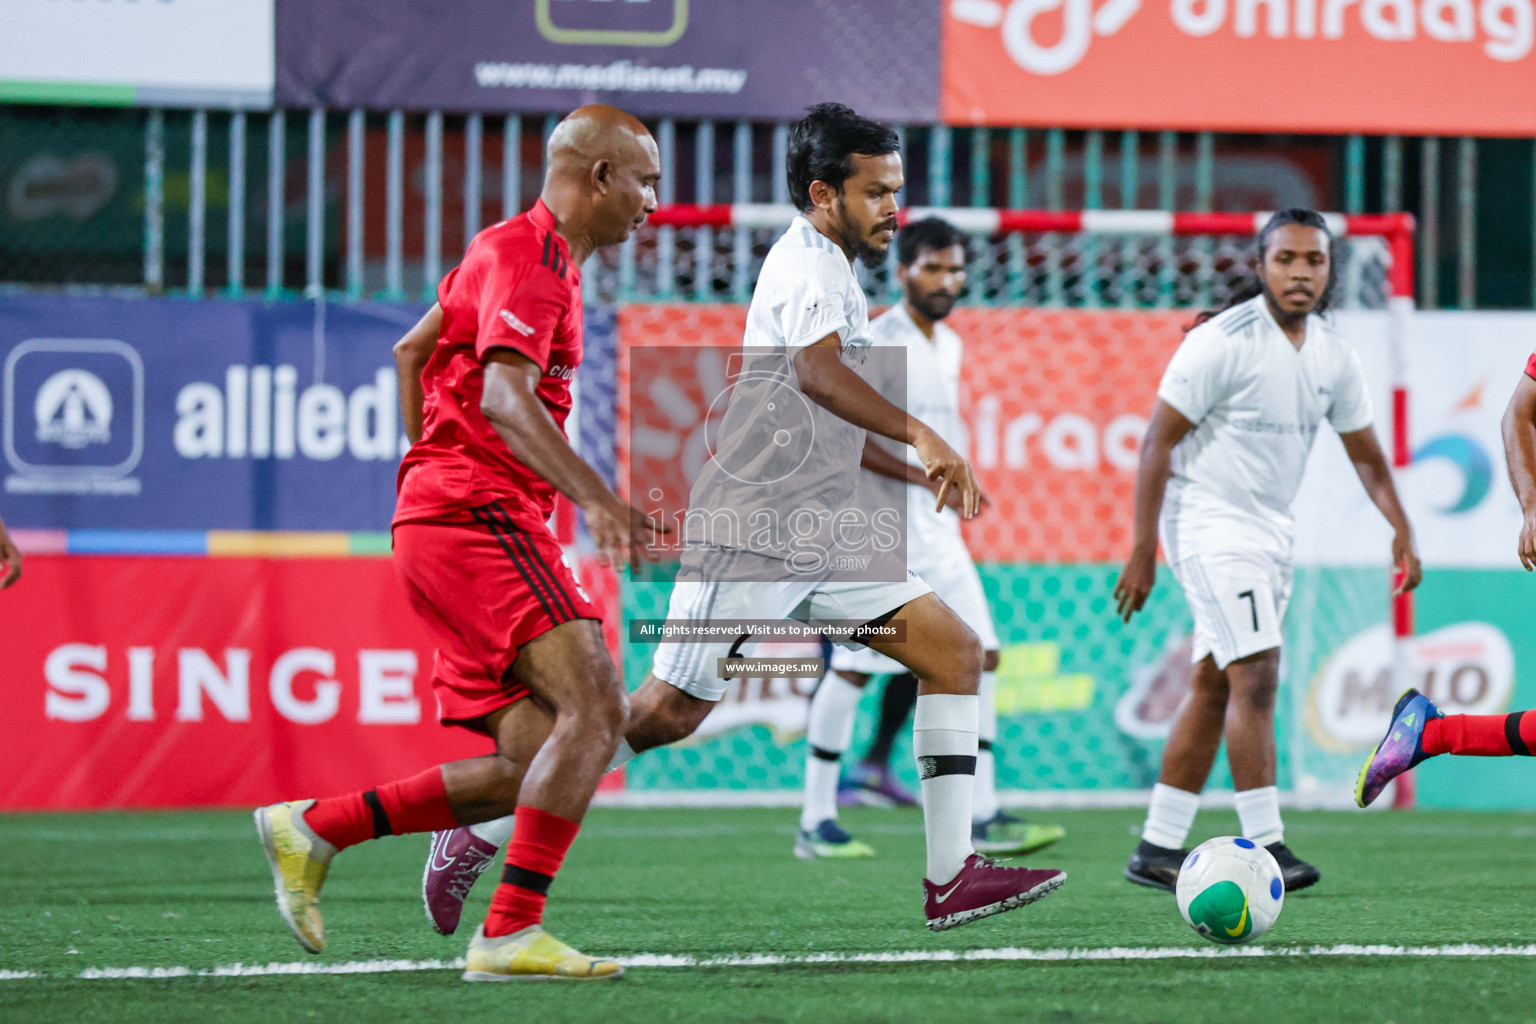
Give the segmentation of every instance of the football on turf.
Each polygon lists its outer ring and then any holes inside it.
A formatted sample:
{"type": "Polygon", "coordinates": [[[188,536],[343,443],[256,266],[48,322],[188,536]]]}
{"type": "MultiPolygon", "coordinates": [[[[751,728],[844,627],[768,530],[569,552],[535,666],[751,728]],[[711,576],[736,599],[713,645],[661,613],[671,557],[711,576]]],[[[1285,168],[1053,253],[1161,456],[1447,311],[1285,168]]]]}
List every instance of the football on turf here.
{"type": "Polygon", "coordinates": [[[1223,944],[1237,944],[1250,941],[1268,932],[1281,914],[1285,891],[1278,864],[1269,852],[1244,838],[1227,836],[1211,839],[1197,846],[1183,862],[1176,885],[1177,906],[1185,921],[1206,939],[1223,944]]]}

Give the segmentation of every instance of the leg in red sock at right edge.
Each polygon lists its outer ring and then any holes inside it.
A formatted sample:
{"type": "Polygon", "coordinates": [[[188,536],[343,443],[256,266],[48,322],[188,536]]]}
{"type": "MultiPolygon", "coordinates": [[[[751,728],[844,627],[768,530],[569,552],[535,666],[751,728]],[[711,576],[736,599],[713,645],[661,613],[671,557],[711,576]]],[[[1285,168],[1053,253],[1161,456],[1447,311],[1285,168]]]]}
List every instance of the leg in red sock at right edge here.
{"type": "Polygon", "coordinates": [[[1531,756],[1536,750],[1536,713],[1525,711],[1496,715],[1445,715],[1428,697],[1411,688],[1397,700],[1386,735],[1360,769],[1356,787],[1356,803],[1362,807],[1370,805],[1394,778],[1428,758],[1442,754],[1469,756],[1531,756]]]}
{"type": "Polygon", "coordinates": [[[1422,745],[1426,756],[1453,754],[1468,756],[1532,756],[1536,748],[1536,714],[1527,711],[1495,715],[1451,715],[1438,719],[1432,719],[1426,723],[1422,745]]]}

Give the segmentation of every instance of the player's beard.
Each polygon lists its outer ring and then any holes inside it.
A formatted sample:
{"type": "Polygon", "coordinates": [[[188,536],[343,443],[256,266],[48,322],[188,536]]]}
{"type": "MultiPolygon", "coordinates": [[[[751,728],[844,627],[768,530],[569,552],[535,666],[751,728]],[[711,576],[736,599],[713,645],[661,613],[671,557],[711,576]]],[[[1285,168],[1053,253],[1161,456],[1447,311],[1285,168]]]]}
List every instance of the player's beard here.
{"type": "MultiPolygon", "coordinates": [[[[1294,311],[1280,301],[1283,296],[1276,296],[1266,278],[1260,277],[1260,286],[1271,309],[1282,315],[1284,319],[1294,322],[1300,322],[1315,311],[1323,296],[1312,293],[1310,302],[1304,311],[1294,311]]],[[[1326,284],[1322,293],[1326,296],[1327,288],[1326,284]]]]}
{"type": "Polygon", "coordinates": [[[928,292],[921,295],[913,295],[908,299],[912,307],[932,324],[940,321],[950,314],[958,300],[958,296],[937,292],[928,292]]]}
{"type": "MultiPolygon", "coordinates": [[[[883,265],[888,249],[875,247],[869,240],[869,234],[858,226],[850,215],[845,203],[839,198],[838,203],[838,221],[837,228],[853,257],[870,269],[876,269],[883,265]]],[[[878,229],[881,225],[871,225],[870,231],[878,229]]],[[[884,223],[894,227],[896,222],[892,221],[884,223]]]]}

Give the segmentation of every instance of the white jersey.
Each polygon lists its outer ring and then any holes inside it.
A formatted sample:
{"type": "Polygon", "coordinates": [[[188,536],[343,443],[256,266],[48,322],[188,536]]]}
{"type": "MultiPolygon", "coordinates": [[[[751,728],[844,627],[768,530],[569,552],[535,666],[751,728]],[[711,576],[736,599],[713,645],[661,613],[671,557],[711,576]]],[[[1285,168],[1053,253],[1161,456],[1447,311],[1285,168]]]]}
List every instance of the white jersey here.
{"type": "MultiPolygon", "coordinates": [[[[793,358],[803,348],[836,333],[841,342],[841,361],[860,372],[870,345],[867,300],[846,254],[802,217],[797,217],[768,253],[753,294],[747,317],[740,367],[715,439],[715,455],[702,469],[691,490],[684,535],[690,541],[781,555],[790,553],[788,516],[825,523],[852,504],[866,432],[807,399],[801,390],[793,358]]],[[[810,538],[798,536],[794,547],[813,546],[810,538]]]]}
{"type": "Polygon", "coordinates": [[[1370,427],[1372,408],[1360,360],[1331,324],[1317,315],[1308,317],[1304,342],[1298,350],[1277,324],[1261,294],[1190,330],[1168,365],[1157,395],[1197,426],[1174,448],[1171,475],[1162,510],[1160,531],[1169,562],[1216,552],[1261,552],[1288,562],[1295,532],[1292,507],[1315,436],[1324,418],[1341,434],[1370,427]]]}
{"type": "MultiPolygon", "coordinates": [[[[949,445],[963,454],[967,447],[966,430],[958,408],[963,345],[957,333],[941,321],[934,324],[931,339],[923,335],[903,303],[896,305],[872,322],[870,332],[876,348],[895,347],[905,348],[905,379],[900,381],[870,379],[871,384],[884,396],[903,406],[907,411],[935,431],[949,445]]],[[[925,570],[917,563],[922,554],[947,538],[960,539],[960,518],[953,509],[936,510],[934,493],[920,484],[907,485],[908,562],[920,575],[925,570]]],[[[911,466],[923,467],[914,447],[876,435],[875,441],[911,466]]],[[[886,374],[901,363],[879,359],[871,365],[886,374]]],[[[946,556],[954,549],[945,548],[946,556]]]]}

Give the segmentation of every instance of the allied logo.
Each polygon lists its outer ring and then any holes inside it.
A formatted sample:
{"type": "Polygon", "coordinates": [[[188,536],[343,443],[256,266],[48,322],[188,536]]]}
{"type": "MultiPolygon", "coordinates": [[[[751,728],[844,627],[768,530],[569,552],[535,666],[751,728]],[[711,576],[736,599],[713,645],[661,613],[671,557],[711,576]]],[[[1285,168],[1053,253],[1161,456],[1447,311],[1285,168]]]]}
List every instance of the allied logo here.
{"type": "Polygon", "coordinates": [[[4,454],[12,473],[4,481],[8,493],[138,494],[141,483],[130,475],[142,457],[144,442],[144,368],[138,353],[123,341],[96,339],[31,339],[12,349],[3,366],[4,454]]]}
{"type": "Polygon", "coordinates": [[[47,379],[39,390],[35,401],[36,437],[41,442],[56,443],[70,449],[78,449],[93,444],[104,444],[110,441],[113,404],[110,391],[100,378],[87,370],[69,369],[55,373],[47,379]]]}

